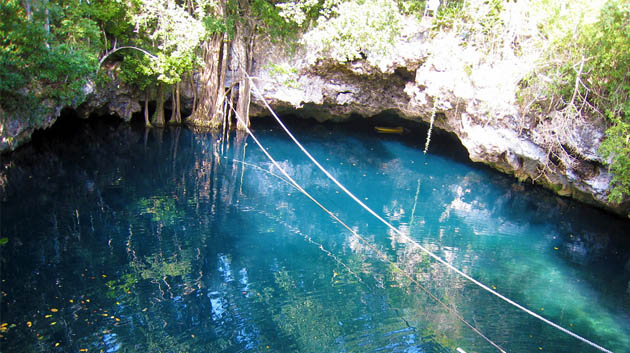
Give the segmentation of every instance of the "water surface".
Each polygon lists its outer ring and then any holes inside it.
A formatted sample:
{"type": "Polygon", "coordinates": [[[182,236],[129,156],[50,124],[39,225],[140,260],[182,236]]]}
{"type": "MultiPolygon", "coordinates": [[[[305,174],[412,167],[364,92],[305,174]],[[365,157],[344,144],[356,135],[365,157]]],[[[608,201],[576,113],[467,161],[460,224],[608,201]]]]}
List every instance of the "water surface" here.
{"type": "MultiPolygon", "coordinates": [[[[354,236],[286,182],[251,140],[230,135],[229,144],[208,133],[179,128],[148,131],[110,122],[80,123],[76,129],[38,137],[34,143],[4,160],[0,235],[9,239],[0,249],[1,273],[0,346],[1,352],[385,352],[453,352],[458,346],[468,352],[498,351],[463,322],[462,318],[508,352],[596,352],[593,348],[517,310],[431,260],[406,238],[397,236],[346,197],[270,122],[258,121],[254,131],[283,168],[362,237],[354,236]]],[[[339,179],[370,206],[414,240],[476,278],[536,312],[613,351],[630,352],[630,264],[629,223],[595,209],[564,199],[469,162],[462,148],[446,136],[434,136],[428,154],[424,155],[424,130],[402,136],[379,135],[369,126],[300,124],[291,125],[300,141],[339,179]]]]}

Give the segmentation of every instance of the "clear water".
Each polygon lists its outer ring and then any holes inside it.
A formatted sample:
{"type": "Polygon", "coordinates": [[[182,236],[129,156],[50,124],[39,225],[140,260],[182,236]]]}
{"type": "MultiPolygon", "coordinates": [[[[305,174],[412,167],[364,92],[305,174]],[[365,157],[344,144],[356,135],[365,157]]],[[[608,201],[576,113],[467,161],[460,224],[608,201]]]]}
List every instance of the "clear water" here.
{"type": "MultiPolygon", "coordinates": [[[[179,128],[152,131],[108,123],[82,124],[61,134],[38,138],[35,143],[4,161],[0,235],[9,239],[1,248],[0,352],[99,352],[453,352],[459,347],[468,352],[498,351],[444,307],[448,307],[508,352],[596,352],[593,348],[517,310],[459,277],[423,254],[414,245],[391,232],[342,194],[270,123],[261,121],[255,126],[256,134],[295,179],[379,250],[375,251],[335,222],[282,179],[252,142],[231,136],[230,145],[217,142],[212,135],[179,128]]],[[[463,149],[445,136],[434,136],[428,155],[422,154],[424,130],[403,136],[378,135],[370,126],[318,125],[308,122],[291,126],[303,143],[336,177],[397,227],[462,270],[536,312],[613,351],[630,353],[630,222],[558,197],[467,161],[463,149]]]]}

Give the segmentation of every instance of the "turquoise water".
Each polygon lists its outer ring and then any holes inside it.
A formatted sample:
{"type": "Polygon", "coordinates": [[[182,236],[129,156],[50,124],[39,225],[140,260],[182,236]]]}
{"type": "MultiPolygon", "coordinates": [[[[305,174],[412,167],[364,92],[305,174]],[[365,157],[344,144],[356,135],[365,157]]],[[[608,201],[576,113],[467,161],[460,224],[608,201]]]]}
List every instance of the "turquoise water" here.
{"type": "MultiPolygon", "coordinates": [[[[229,143],[216,140],[212,134],[177,128],[149,131],[111,122],[100,121],[63,127],[4,160],[0,235],[9,239],[0,249],[1,267],[0,352],[393,352],[454,352],[458,347],[468,352],[498,351],[460,320],[454,312],[508,352],[597,352],[593,348],[509,306],[428,258],[404,237],[397,236],[342,194],[270,121],[258,121],[254,127],[257,136],[287,171],[371,245],[351,234],[283,180],[251,140],[231,135],[229,143]]],[[[447,136],[434,135],[428,154],[424,155],[424,129],[405,136],[378,135],[371,126],[325,125],[302,122],[291,125],[298,138],[340,181],[405,234],[469,274],[530,309],[615,352],[630,352],[630,223],[507,177],[468,161],[462,148],[447,136]]]]}

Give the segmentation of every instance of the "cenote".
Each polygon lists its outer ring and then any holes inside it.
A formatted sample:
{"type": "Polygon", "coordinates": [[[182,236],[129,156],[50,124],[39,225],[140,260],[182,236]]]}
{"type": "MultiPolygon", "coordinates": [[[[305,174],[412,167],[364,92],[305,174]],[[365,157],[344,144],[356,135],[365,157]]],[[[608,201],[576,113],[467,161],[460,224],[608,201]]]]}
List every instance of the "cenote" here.
{"type": "MultiPolygon", "coordinates": [[[[178,127],[151,130],[100,119],[88,123],[74,121],[47,134],[2,161],[6,176],[2,193],[1,236],[8,239],[1,250],[1,352],[455,352],[458,347],[467,352],[497,352],[495,348],[454,315],[454,311],[507,352],[598,352],[592,347],[507,304],[428,257],[407,239],[395,234],[346,196],[311,163],[272,121],[254,120],[254,133],[292,177],[372,245],[366,245],[285,181],[249,137],[232,135],[222,142],[215,134],[178,127]]],[[[306,147],[334,176],[397,228],[461,270],[535,312],[614,352],[630,352],[630,235],[628,222],[469,162],[464,149],[447,136],[434,135],[428,153],[423,155],[425,130],[420,128],[405,136],[377,134],[370,123],[326,124],[292,120],[291,129],[306,147]]]]}

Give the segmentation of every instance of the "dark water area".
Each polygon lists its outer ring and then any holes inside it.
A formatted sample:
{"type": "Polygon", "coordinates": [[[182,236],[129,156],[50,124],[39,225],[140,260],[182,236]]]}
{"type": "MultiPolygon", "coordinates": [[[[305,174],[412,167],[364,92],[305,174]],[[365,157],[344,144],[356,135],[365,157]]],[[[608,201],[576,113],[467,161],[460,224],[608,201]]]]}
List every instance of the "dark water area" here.
{"type": "Polygon", "coordinates": [[[254,121],[255,134],[291,176],[358,233],[370,246],[341,226],[286,182],[250,139],[231,133],[229,141],[218,140],[215,134],[178,127],[148,130],[106,119],[80,123],[69,118],[51,132],[35,136],[35,142],[2,159],[0,237],[8,239],[0,248],[0,352],[454,352],[458,347],[468,352],[498,351],[454,315],[454,311],[507,352],[597,352],[594,348],[512,307],[434,261],[415,246],[415,241],[492,288],[543,316],[615,352],[630,352],[630,222],[566,199],[469,162],[462,147],[447,135],[434,134],[428,153],[423,155],[425,128],[409,125],[409,135],[376,134],[371,124],[319,124],[295,120],[290,127],[309,151],[355,194],[413,240],[390,231],[338,190],[270,120],[254,121]]]}

